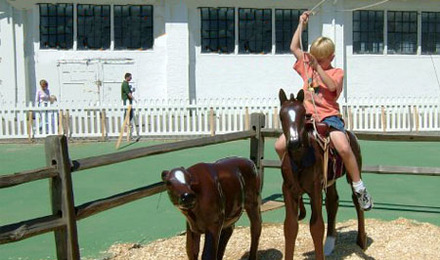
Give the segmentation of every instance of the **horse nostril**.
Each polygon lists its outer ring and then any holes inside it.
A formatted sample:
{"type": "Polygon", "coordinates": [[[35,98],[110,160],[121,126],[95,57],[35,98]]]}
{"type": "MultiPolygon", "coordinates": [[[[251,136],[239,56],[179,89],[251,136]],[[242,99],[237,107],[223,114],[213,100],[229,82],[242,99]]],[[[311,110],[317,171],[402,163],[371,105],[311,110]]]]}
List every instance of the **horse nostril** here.
{"type": "Polygon", "coordinates": [[[288,143],[288,148],[291,149],[296,149],[300,147],[300,141],[297,139],[293,139],[295,140],[290,140],[288,143]]]}

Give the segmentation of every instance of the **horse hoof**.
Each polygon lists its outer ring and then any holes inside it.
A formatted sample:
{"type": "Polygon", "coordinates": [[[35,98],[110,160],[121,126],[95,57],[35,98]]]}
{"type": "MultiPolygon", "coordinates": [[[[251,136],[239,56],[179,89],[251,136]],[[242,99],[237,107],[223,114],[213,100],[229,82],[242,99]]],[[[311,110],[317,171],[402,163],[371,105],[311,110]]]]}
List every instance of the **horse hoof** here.
{"type": "Polygon", "coordinates": [[[330,256],[333,251],[334,250],[336,237],[330,236],[329,235],[326,239],[324,247],[324,252],[325,256],[330,256]]]}

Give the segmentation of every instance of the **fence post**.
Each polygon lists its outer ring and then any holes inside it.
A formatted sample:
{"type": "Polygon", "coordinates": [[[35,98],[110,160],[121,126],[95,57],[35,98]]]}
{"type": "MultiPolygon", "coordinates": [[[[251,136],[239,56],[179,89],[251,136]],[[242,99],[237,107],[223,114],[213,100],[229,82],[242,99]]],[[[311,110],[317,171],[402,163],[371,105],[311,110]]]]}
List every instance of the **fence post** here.
{"type": "Polygon", "coordinates": [[[250,128],[249,115],[249,111],[248,107],[245,107],[245,125],[244,129],[247,130],[251,129],[250,128]]]}
{"type": "Polygon", "coordinates": [[[265,115],[262,113],[251,113],[251,128],[256,132],[256,136],[250,139],[250,159],[255,163],[258,172],[261,177],[261,189],[264,182],[264,171],[262,165],[262,161],[264,158],[264,138],[261,133],[261,129],[265,127],[265,115]]]}
{"type": "Polygon", "coordinates": [[[273,128],[278,129],[279,129],[279,118],[278,107],[274,107],[273,118],[273,128]]]}
{"type": "Polygon", "coordinates": [[[63,123],[63,110],[59,110],[58,119],[58,133],[59,135],[64,134],[63,123]]]}
{"type": "Polygon", "coordinates": [[[48,136],[45,141],[46,161],[48,166],[56,166],[58,171],[59,176],[51,178],[50,183],[52,210],[53,214],[60,216],[65,224],[65,226],[59,230],[54,231],[57,250],[57,259],[79,260],[80,258],[77,232],[75,208],[74,207],[74,200],[71,175],[71,166],[68,152],[67,139],[65,135],[60,135],[56,136],[48,136]]]}
{"type": "Polygon", "coordinates": [[[69,137],[71,136],[70,127],[70,117],[69,110],[66,110],[65,116],[65,120],[64,120],[65,122],[64,135],[69,137]]]}
{"type": "Polygon", "coordinates": [[[101,116],[101,127],[102,137],[102,141],[104,141],[105,140],[107,135],[106,128],[106,113],[105,109],[102,109],[101,114],[100,112],[101,116]]]}
{"type": "Polygon", "coordinates": [[[386,124],[387,126],[386,113],[384,105],[383,107],[382,105],[381,110],[382,124],[383,132],[386,132],[386,124]]]}
{"type": "Polygon", "coordinates": [[[215,134],[215,119],[214,110],[212,106],[210,109],[209,121],[210,129],[211,136],[214,136],[215,134]]]}
{"type": "Polygon", "coordinates": [[[29,111],[28,113],[27,124],[28,138],[28,140],[30,143],[33,137],[33,117],[34,113],[33,111],[29,111]]]}

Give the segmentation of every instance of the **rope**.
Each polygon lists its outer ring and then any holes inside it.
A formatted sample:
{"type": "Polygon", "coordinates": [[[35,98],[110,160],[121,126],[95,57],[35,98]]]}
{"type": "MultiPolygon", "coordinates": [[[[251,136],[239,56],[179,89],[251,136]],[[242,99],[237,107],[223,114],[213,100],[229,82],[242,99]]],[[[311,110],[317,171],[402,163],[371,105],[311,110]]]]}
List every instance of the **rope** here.
{"type": "Polygon", "coordinates": [[[383,0],[383,1],[368,5],[365,6],[352,9],[342,10],[339,11],[342,12],[351,12],[359,10],[367,9],[371,7],[377,6],[385,3],[391,0],[383,0]]]}
{"type": "MultiPolygon", "coordinates": [[[[302,56],[304,69],[305,74],[308,80],[307,82],[308,86],[308,91],[310,91],[312,102],[315,112],[315,114],[318,120],[320,121],[320,117],[318,112],[317,109],[314,97],[315,94],[313,86],[313,77],[309,77],[306,65],[305,57],[305,53],[302,42],[302,38],[303,24],[301,23],[299,24],[300,30],[299,39],[300,43],[300,47],[302,52],[302,56]]],[[[323,1],[313,8],[312,7],[312,11],[314,9],[326,0],[323,0],[323,1]]]]}
{"type": "Polygon", "coordinates": [[[311,9],[310,12],[311,13],[316,14],[312,12],[314,11],[314,10],[320,6],[325,2],[328,0],[323,0],[320,2],[311,9]]]}
{"type": "Polygon", "coordinates": [[[436,77],[437,83],[439,87],[439,91],[440,89],[440,83],[438,75],[434,61],[432,55],[430,55],[431,60],[434,71],[434,73],[436,77]]]}

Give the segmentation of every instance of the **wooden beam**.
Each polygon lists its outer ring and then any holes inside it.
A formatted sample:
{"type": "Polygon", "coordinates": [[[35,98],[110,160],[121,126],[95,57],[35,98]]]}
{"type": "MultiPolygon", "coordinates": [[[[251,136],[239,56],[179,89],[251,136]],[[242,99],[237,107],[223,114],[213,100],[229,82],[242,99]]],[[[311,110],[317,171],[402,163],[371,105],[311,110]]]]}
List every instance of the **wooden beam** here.
{"type": "Polygon", "coordinates": [[[166,190],[165,186],[163,182],[159,182],[151,185],[132,190],[102,199],[97,200],[85,203],[77,207],[77,212],[76,219],[79,220],[109,209],[143,198],[149,196],[162,192],[166,190]]]}
{"type": "Polygon", "coordinates": [[[98,156],[85,158],[72,161],[72,171],[79,171],[105,165],[122,162],[133,159],[141,158],[147,156],[181,150],[183,149],[199,147],[209,145],[216,144],[245,139],[255,136],[255,131],[243,131],[228,134],[212,136],[213,137],[204,137],[195,139],[163,144],[140,148],[98,156]]]}
{"type": "MultiPolygon", "coordinates": [[[[440,133],[437,132],[433,133],[426,132],[424,133],[417,133],[409,132],[405,133],[399,132],[389,132],[385,133],[377,132],[363,132],[353,131],[359,140],[384,141],[407,141],[430,142],[440,142],[440,133]]],[[[271,137],[278,138],[282,133],[282,129],[274,129],[266,128],[261,131],[264,137],[271,137]]]]}
{"type": "Polygon", "coordinates": [[[428,142],[439,142],[440,140],[440,134],[438,133],[381,133],[361,132],[355,132],[356,137],[361,140],[384,141],[407,141],[428,142]]]}
{"type": "Polygon", "coordinates": [[[132,107],[132,105],[130,104],[127,109],[126,111],[124,120],[122,125],[121,128],[120,132],[119,137],[115,146],[117,150],[118,148],[119,150],[120,145],[122,141],[123,135],[125,131],[126,127],[127,129],[127,138],[129,138],[129,134],[130,134],[129,130],[129,126],[128,126],[130,119],[130,115],[132,107]]]}
{"type": "Polygon", "coordinates": [[[20,172],[12,174],[0,176],[0,188],[4,188],[13,186],[34,181],[42,179],[54,177],[58,175],[58,172],[55,167],[44,167],[46,168],[42,168],[26,171],[20,172]]]}
{"type": "Polygon", "coordinates": [[[0,244],[3,244],[23,240],[30,237],[49,232],[62,228],[65,224],[61,217],[57,215],[49,215],[51,216],[46,216],[16,223],[0,227],[0,244]]]}
{"type": "MultiPolygon", "coordinates": [[[[362,173],[390,174],[412,175],[429,176],[440,176],[440,167],[420,167],[398,166],[390,166],[377,165],[373,166],[364,166],[362,169],[362,173]]],[[[262,160],[263,167],[270,168],[280,168],[282,163],[278,160],[262,160]]]]}
{"type": "Polygon", "coordinates": [[[362,168],[362,172],[365,173],[391,174],[413,175],[436,176],[440,176],[440,167],[419,167],[397,166],[391,166],[375,165],[373,166],[365,166],[362,168]]]}

